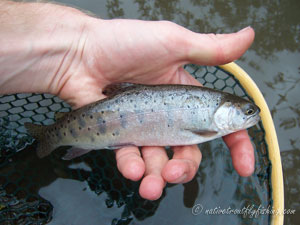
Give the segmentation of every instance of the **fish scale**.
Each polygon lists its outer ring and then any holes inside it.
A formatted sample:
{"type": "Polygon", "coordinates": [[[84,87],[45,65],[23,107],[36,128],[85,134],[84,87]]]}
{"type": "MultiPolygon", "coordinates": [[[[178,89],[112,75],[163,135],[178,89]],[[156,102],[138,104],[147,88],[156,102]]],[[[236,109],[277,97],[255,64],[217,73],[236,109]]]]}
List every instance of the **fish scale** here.
{"type": "Polygon", "coordinates": [[[255,125],[259,120],[259,108],[253,103],[231,94],[203,87],[183,85],[145,85],[124,83],[108,86],[103,92],[109,96],[99,101],[92,103],[74,111],[66,113],[58,118],[56,123],[48,126],[37,125],[26,123],[25,126],[31,135],[40,141],[37,150],[38,156],[43,157],[49,154],[59,146],[74,146],[67,154],[64,159],[71,159],[92,150],[101,149],[114,149],[129,145],[140,146],[172,146],[198,144],[255,125]]]}

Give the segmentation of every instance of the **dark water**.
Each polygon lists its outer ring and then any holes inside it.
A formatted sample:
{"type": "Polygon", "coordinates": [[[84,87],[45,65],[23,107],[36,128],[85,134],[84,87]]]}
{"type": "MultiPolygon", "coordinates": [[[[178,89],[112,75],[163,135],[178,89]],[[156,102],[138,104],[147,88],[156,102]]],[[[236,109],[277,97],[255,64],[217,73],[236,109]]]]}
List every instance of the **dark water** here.
{"type": "MultiPolygon", "coordinates": [[[[11,164],[11,167],[32,168],[23,172],[32,180],[28,181],[16,181],[20,186],[33,182],[37,184],[36,189],[43,198],[51,202],[53,209],[53,218],[49,224],[113,224],[114,218],[132,218],[131,224],[169,224],[187,224],[187,217],[189,224],[205,225],[211,223],[213,217],[213,224],[232,224],[248,223],[253,224],[266,224],[268,217],[262,216],[253,220],[244,220],[233,215],[219,216],[204,215],[192,216],[192,207],[196,204],[200,204],[206,209],[218,207],[223,208],[229,208],[227,202],[231,203],[230,208],[238,208],[254,200],[258,206],[263,201],[269,201],[263,193],[268,191],[263,183],[258,190],[251,190],[250,183],[260,183],[258,177],[242,178],[232,172],[231,162],[227,150],[219,140],[209,145],[202,146],[204,159],[215,158],[215,162],[204,160],[196,177],[192,182],[185,185],[172,185],[168,186],[161,200],[150,203],[139,198],[133,190],[138,190],[138,183],[128,182],[120,177],[118,171],[109,169],[113,162],[113,156],[106,152],[109,156],[107,161],[102,160],[99,153],[94,153],[75,164],[59,163],[52,159],[38,160],[30,149],[23,152],[21,157],[28,166],[11,164]],[[116,192],[122,191],[122,200],[116,192]],[[47,177],[40,177],[39,174],[47,174],[47,177]],[[108,198],[106,190],[111,189],[108,198]],[[127,216],[129,210],[133,216],[127,216]],[[91,173],[100,175],[92,177],[91,173]],[[113,179],[103,179],[106,177],[113,177],[113,179]],[[224,159],[229,161],[224,163],[224,159]],[[95,168],[95,164],[100,166],[95,168]],[[120,179],[123,183],[119,184],[120,179]]],[[[300,24],[300,1],[237,1],[179,0],[163,0],[151,1],[137,0],[133,1],[91,0],[82,1],[76,0],[64,0],[59,2],[67,4],[90,11],[102,18],[129,18],[149,20],[170,20],[196,32],[214,33],[233,32],[250,25],[256,30],[256,38],[252,47],[237,63],[251,75],[263,93],[272,112],[279,140],[284,173],[285,191],[285,209],[297,209],[296,215],[285,216],[285,224],[298,224],[300,217],[300,195],[299,191],[300,183],[300,137],[299,133],[300,121],[300,85],[300,24]]]]}

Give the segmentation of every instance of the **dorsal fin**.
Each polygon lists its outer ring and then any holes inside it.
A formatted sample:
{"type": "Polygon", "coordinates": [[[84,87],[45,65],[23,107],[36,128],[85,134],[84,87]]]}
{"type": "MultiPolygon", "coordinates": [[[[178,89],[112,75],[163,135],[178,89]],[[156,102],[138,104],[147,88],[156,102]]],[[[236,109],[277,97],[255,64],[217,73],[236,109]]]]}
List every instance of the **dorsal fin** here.
{"type": "Polygon", "coordinates": [[[54,116],[56,121],[62,118],[67,112],[55,112],[54,116]]]}
{"type": "Polygon", "coordinates": [[[102,93],[107,96],[113,96],[121,93],[125,91],[126,90],[133,89],[142,86],[141,84],[127,83],[117,83],[115,84],[111,84],[107,86],[103,89],[102,93]]]}

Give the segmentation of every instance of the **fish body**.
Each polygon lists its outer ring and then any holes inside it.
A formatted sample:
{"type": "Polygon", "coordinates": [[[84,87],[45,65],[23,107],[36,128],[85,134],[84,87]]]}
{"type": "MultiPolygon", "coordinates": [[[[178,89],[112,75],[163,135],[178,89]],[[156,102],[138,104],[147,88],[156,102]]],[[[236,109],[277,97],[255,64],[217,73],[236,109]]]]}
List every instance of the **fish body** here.
{"type": "Polygon", "coordinates": [[[76,157],[94,149],[115,149],[130,145],[135,146],[174,146],[198,144],[255,125],[259,120],[259,108],[254,104],[244,99],[231,94],[204,87],[183,85],[143,85],[126,83],[115,86],[110,86],[104,90],[108,97],[63,115],[53,125],[43,126],[26,123],[25,126],[33,137],[37,138],[39,142],[37,152],[40,157],[44,157],[60,146],[72,146],[77,148],[70,151],[65,158],[70,159],[76,157]]]}

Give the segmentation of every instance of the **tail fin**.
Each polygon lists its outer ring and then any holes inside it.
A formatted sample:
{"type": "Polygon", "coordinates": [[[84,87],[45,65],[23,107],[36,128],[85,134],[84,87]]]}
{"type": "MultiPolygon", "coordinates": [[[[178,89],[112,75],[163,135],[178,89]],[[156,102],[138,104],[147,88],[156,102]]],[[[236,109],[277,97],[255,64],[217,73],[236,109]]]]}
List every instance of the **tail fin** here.
{"type": "Polygon", "coordinates": [[[51,140],[47,139],[46,135],[45,137],[45,132],[47,128],[47,126],[40,125],[29,123],[25,123],[24,125],[25,127],[28,131],[31,136],[35,138],[38,142],[37,150],[37,154],[39,158],[42,158],[48,155],[53,151],[55,150],[55,146],[52,144],[51,140]]]}

